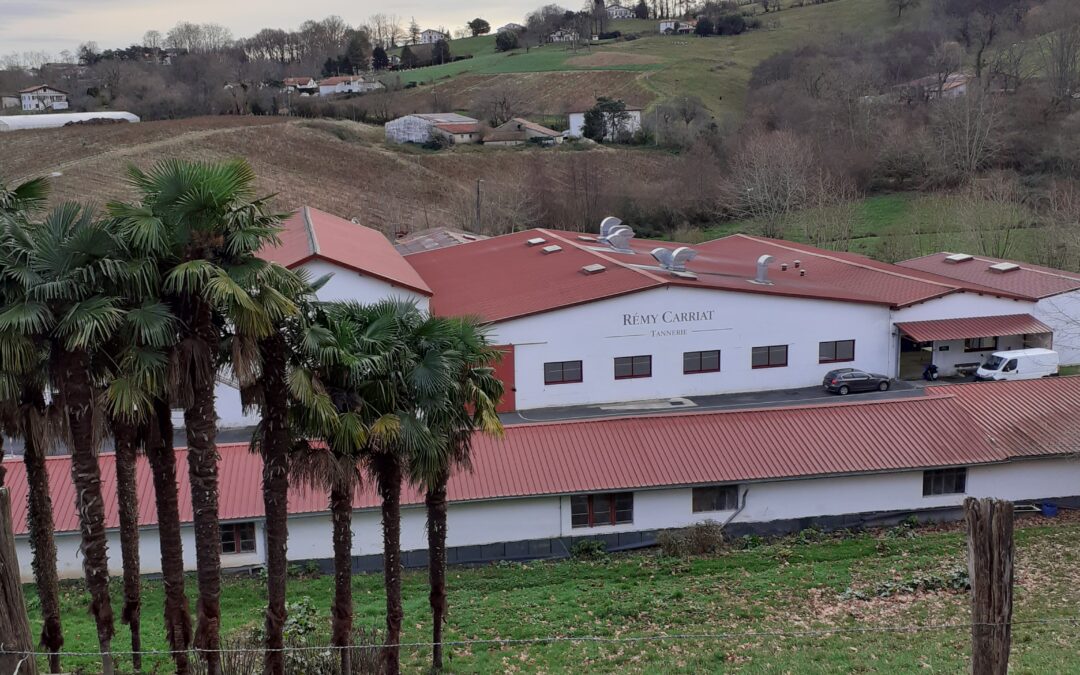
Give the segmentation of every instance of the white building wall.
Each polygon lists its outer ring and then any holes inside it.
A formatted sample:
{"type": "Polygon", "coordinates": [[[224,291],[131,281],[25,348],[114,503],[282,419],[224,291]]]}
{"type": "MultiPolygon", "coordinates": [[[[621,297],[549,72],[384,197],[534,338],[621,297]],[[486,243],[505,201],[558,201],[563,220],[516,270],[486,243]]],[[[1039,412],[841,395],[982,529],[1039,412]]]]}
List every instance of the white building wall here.
{"type": "Polygon", "coordinates": [[[964,292],[952,294],[893,311],[892,322],[903,322],[1017,314],[1032,313],[1036,307],[1034,302],[964,292]]]}
{"type": "Polygon", "coordinates": [[[875,305],[679,287],[664,287],[496,324],[491,342],[515,345],[515,380],[517,408],[524,409],[778,389],[819,385],[826,371],[849,366],[887,374],[895,370],[895,356],[891,356],[889,308],[875,305]],[[543,367],[546,362],[582,360],[583,383],[545,385],[543,367]],[[614,357],[652,355],[652,378],[614,380],[614,357]],[[720,349],[722,370],[717,373],[683,374],[683,352],[720,349]],[[854,362],[818,364],[819,341],[856,339],[854,362]],[[752,369],[751,347],[788,344],[788,367],[752,369]],[[713,312],[709,320],[664,323],[664,313],[713,312]],[[628,317],[656,315],[657,324],[626,325],[628,317]]]}
{"type": "MultiPolygon", "coordinates": [[[[573,112],[568,114],[568,136],[575,138],[583,138],[585,112],[573,112]]],[[[625,128],[627,132],[631,134],[635,133],[641,129],[641,110],[627,110],[629,116],[626,121],[625,128]]]]}
{"type": "Polygon", "coordinates": [[[1080,364],[1080,290],[1042,299],[1036,304],[1033,312],[1034,316],[1054,329],[1054,340],[1052,348],[1059,353],[1060,365],[1071,365],[1080,364]]]}
{"type": "MultiPolygon", "coordinates": [[[[1027,500],[1080,495],[1080,458],[1022,460],[968,469],[966,495],[922,496],[922,471],[917,471],[748,483],[745,508],[732,522],[747,523],[880,511],[903,511],[960,506],[966,496],[1027,500]]],[[[691,488],[664,488],[635,491],[633,523],[589,528],[572,528],[569,496],[534,497],[449,504],[447,544],[451,547],[680,527],[710,519],[724,522],[732,512],[693,513],[691,488]]],[[[332,557],[331,523],[328,513],[293,515],[289,522],[288,560],[327,559],[332,557]]],[[[354,540],[353,555],[360,556],[382,553],[380,514],[378,508],[355,511],[353,521],[354,540]]],[[[425,510],[419,505],[402,509],[402,550],[426,549],[425,510]]],[[[57,536],[58,566],[62,579],[82,576],[78,532],[66,532],[57,536]]],[[[160,572],[160,550],[155,528],[142,528],[139,552],[144,574],[160,572]]],[[[263,564],[265,552],[265,534],[260,517],[256,522],[256,552],[221,556],[224,569],[263,564]]],[[[32,582],[29,543],[25,535],[15,538],[23,581],[32,582]]],[[[108,532],[110,574],[121,575],[119,533],[115,530],[108,532]]],[[[185,525],[182,531],[185,569],[195,570],[194,528],[185,525]]]]}
{"type": "Polygon", "coordinates": [[[351,300],[363,303],[370,303],[389,298],[403,299],[416,302],[422,311],[429,310],[429,298],[425,295],[404,287],[373,277],[349,270],[322,260],[313,260],[301,265],[313,281],[327,274],[333,275],[318,292],[319,299],[324,301],[351,300]]]}

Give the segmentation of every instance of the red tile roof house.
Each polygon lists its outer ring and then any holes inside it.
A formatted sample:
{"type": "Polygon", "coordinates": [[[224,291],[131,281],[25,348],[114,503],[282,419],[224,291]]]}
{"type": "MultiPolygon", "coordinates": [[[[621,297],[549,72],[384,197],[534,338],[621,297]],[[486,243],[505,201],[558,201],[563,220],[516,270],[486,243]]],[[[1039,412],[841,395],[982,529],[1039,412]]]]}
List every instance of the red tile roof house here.
{"type": "Polygon", "coordinates": [[[1020,262],[969,254],[941,252],[897,263],[903,267],[928,272],[963,283],[971,283],[1022,297],[1035,304],[1030,314],[1051,328],[1054,334],[1053,348],[1059,353],[1061,365],[1080,365],[1080,274],[1020,262]]]}
{"type": "MultiPolygon", "coordinates": [[[[512,426],[502,439],[477,438],[472,471],[454,474],[448,487],[450,563],[561,556],[579,538],[600,538],[614,548],[652,543],[657,531],[707,520],[731,521],[729,534],[787,532],[814,524],[828,528],[889,524],[913,514],[926,521],[956,518],[965,495],[1080,504],[1080,426],[1074,412],[1080,405],[1080,377],[933,387],[922,397],[870,402],[842,401],[829,405],[727,412],[672,414],[512,426]]],[[[243,444],[221,446],[221,516],[224,529],[222,567],[236,569],[264,564],[260,459],[243,444]]],[[[297,488],[290,491],[288,556],[293,561],[316,560],[328,565],[332,554],[327,495],[297,488]]],[[[68,456],[47,459],[54,507],[60,571],[66,578],[80,575],[79,538],[68,456]]],[[[380,566],[381,538],[377,496],[369,487],[356,496],[353,528],[358,570],[380,566]]],[[[159,557],[151,474],[143,457],[138,466],[143,572],[155,574],[159,557]]],[[[3,462],[14,505],[16,544],[24,579],[32,578],[25,520],[26,482],[23,462],[11,457],[3,462]]],[[[403,512],[403,543],[406,565],[423,565],[426,544],[422,495],[407,490],[403,512]]],[[[120,572],[113,454],[100,455],[111,564],[120,572]]],[[[194,569],[194,546],[184,450],[177,456],[186,565],[194,569]]]]}

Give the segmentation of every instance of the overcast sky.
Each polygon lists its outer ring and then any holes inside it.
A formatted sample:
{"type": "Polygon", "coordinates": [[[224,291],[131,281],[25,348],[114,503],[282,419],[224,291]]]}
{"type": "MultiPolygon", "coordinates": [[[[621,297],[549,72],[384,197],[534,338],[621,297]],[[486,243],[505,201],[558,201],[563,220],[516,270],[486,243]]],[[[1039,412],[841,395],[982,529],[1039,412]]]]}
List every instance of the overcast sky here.
{"type": "Polygon", "coordinates": [[[124,47],[137,42],[147,29],[156,29],[164,33],[179,21],[219,23],[229,28],[237,38],[247,36],[264,27],[295,29],[302,21],[337,14],[351,25],[362,24],[369,15],[379,12],[401,16],[406,27],[410,17],[415,17],[421,28],[444,26],[452,31],[479,15],[495,27],[511,21],[520,22],[525,13],[542,4],[544,0],[471,0],[467,2],[448,2],[444,0],[391,0],[381,3],[377,0],[315,0],[308,2],[293,0],[0,0],[0,54],[43,50],[55,55],[65,48],[73,52],[81,42],[93,40],[102,48],[124,47]]]}

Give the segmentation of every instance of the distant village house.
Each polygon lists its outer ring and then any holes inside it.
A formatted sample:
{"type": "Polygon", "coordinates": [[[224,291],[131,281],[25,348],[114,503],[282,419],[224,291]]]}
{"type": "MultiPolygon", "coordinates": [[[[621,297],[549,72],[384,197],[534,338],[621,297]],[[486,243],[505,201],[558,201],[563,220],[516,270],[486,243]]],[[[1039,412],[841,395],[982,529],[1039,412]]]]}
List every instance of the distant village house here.
{"type": "Polygon", "coordinates": [[[525,31],[526,27],[520,24],[514,23],[509,23],[497,28],[496,33],[504,33],[511,32],[520,33],[525,31]]]}
{"type": "Polygon", "coordinates": [[[315,95],[319,93],[319,85],[314,78],[308,77],[288,77],[283,80],[283,91],[287,93],[297,93],[303,96],[315,95]]]}
{"type": "Polygon", "coordinates": [[[577,31],[564,29],[560,29],[549,35],[548,41],[552,43],[569,43],[578,41],[579,35],[577,31]]]}
{"type": "Polygon", "coordinates": [[[606,6],[606,11],[609,18],[615,20],[632,19],[636,17],[634,10],[630,8],[624,7],[616,3],[606,6]]]}
{"type": "Polygon", "coordinates": [[[664,35],[681,34],[691,34],[695,31],[697,24],[696,20],[663,20],[659,22],[659,33],[664,35]]]}
{"type": "Polygon", "coordinates": [[[419,36],[419,44],[433,44],[443,40],[449,41],[450,37],[448,34],[437,30],[429,29],[421,32],[419,36]]]}
{"type": "Polygon", "coordinates": [[[68,93],[64,91],[42,84],[19,91],[21,102],[22,110],[28,112],[52,110],[66,110],[68,106],[68,93]]]}
{"type": "Polygon", "coordinates": [[[384,88],[383,84],[374,78],[360,75],[348,75],[327,78],[319,81],[318,86],[318,96],[325,96],[354,93],[360,94],[384,88]]]}
{"type": "MultiPolygon", "coordinates": [[[[630,136],[642,129],[642,110],[634,108],[626,108],[624,118],[610,130],[604,140],[609,141],[615,141],[625,136],[630,136]]],[[[572,138],[583,138],[585,125],[585,111],[568,113],[568,130],[567,135],[572,138]]]]}
{"type": "Polygon", "coordinates": [[[543,145],[554,145],[562,142],[563,138],[562,133],[532,122],[522,118],[514,118],[488,132],[483,139],[484,145],[510,146],[528,143],[535,143],[543,145]]]}

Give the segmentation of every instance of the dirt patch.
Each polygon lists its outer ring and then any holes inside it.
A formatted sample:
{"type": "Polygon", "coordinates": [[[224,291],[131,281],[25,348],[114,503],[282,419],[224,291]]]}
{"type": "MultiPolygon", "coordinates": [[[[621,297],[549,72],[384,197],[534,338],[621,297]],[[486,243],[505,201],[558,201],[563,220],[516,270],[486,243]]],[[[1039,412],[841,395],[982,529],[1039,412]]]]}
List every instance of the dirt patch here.
{"type": "Polygon", "coordinates": [[[661,58],[655,56],[642,54],[632,54],[614,51],[604,51],[582,56],[573,57],[566,60],[567,65],[579,67],[608,67],[638,65],[648,65],[662,62],[661,58]]]}

